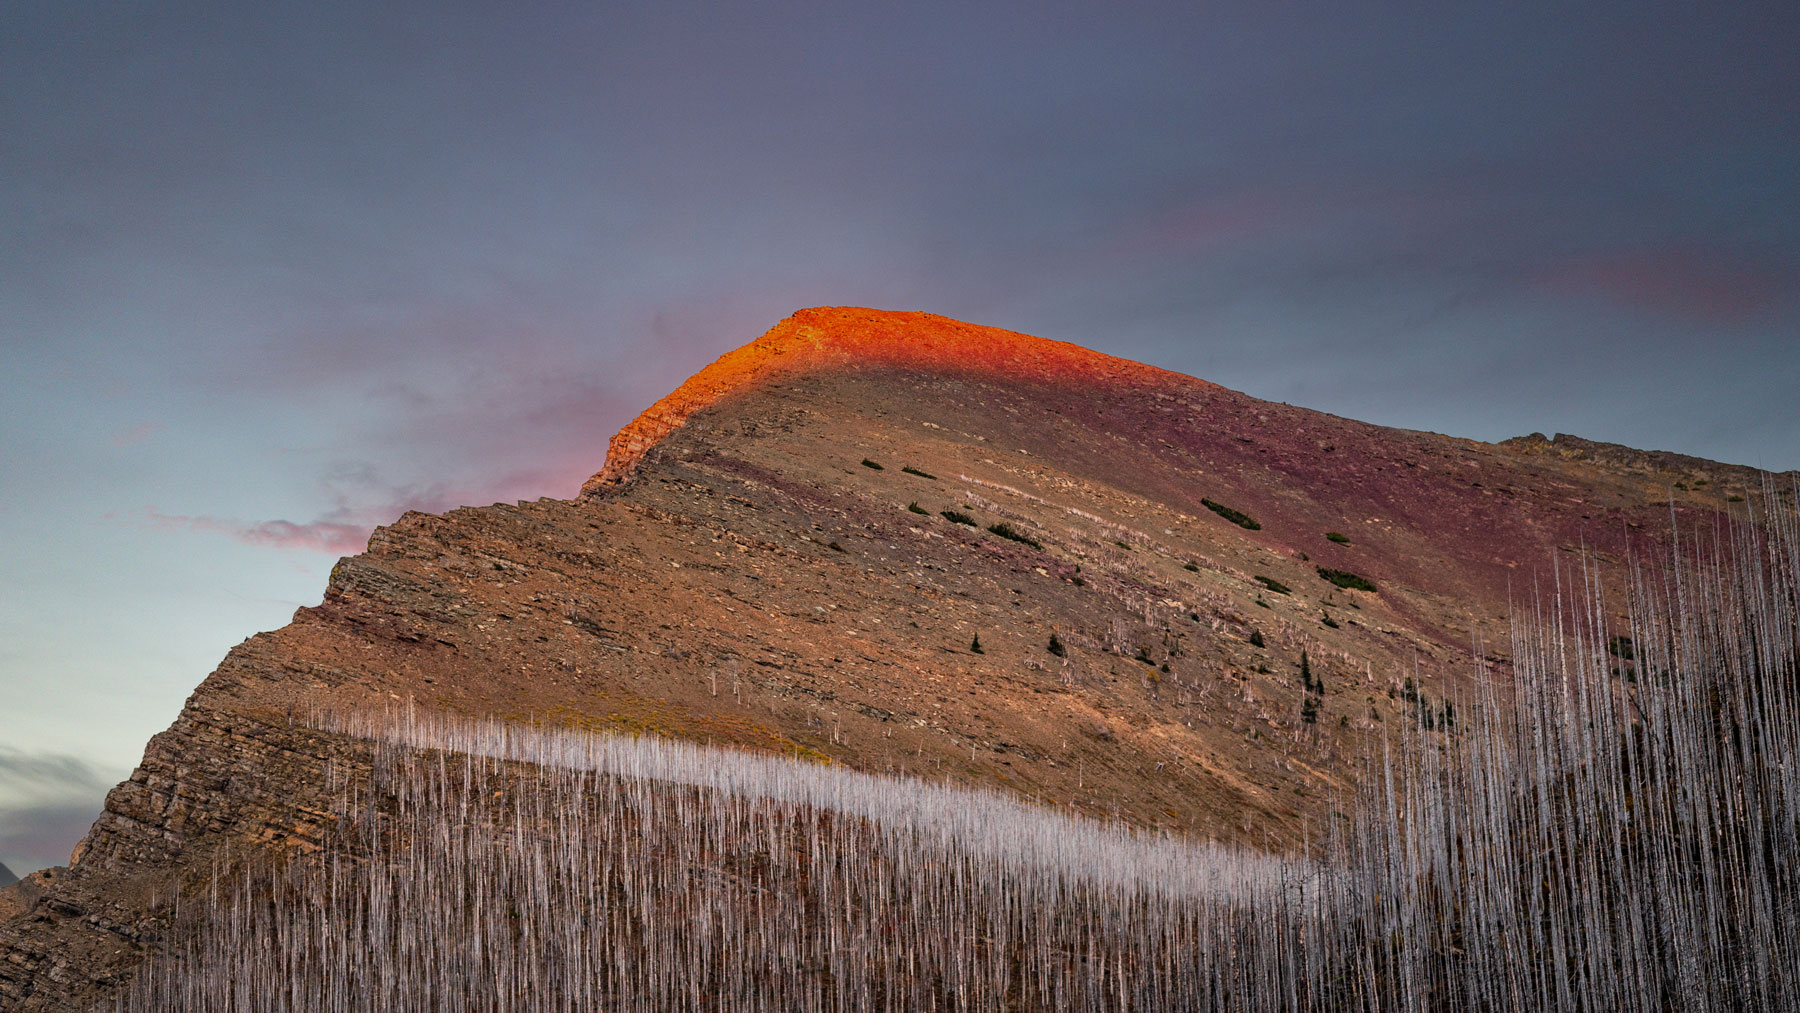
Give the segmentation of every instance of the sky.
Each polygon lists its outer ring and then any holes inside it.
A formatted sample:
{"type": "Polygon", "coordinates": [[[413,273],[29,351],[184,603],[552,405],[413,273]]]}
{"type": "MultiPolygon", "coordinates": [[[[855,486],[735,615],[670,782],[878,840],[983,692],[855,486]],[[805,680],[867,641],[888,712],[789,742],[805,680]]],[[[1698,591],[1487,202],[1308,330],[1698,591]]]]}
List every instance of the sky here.
{"type": "Polygon", "coordinates": [[[542,4],[18,0],[0,13],[0,860],[19,873],[64,860],[116,784],[230,646],[318,601],[332,563],[402,512],[572,494],[601,465],[610,433],[707,362],[806,305],[918,309],[1065,340],[1210,379],[1257,396],[1380,423],[1490,440],[1555,431],[1782,470],[1800,466],[1800,64],[1795,4],[1395,4],[954,2],[542,4]]]}

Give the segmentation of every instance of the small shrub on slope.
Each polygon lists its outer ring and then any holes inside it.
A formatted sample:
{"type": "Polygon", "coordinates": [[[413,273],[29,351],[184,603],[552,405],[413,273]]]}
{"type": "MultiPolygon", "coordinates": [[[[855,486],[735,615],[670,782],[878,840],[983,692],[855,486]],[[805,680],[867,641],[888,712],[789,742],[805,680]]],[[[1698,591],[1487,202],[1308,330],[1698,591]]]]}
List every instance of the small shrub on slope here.
{"type": "Polygon", "coordinates": [[[1211,500],[1203,498],[1201,502],[1206,507],[1227,520],[1239,526],[1249,530],[1261,530],[1261,525],[1254,518],[1242,512],[1211,500]]]}
{"type": "Polygon", "coordinates": [[[1374,583],[1352,572],[1321,567],[1316,567],[1317,573],[1323,579],[1340,588],[1374,592],[1378,590],[1374,583]]]}
{"type": "Polygon", "coordinates": [[[995,535],[1041,549],[1041,544],[1036,540],[1018,531],[1005,522],[988,526],[987,530],[995,535]]]}

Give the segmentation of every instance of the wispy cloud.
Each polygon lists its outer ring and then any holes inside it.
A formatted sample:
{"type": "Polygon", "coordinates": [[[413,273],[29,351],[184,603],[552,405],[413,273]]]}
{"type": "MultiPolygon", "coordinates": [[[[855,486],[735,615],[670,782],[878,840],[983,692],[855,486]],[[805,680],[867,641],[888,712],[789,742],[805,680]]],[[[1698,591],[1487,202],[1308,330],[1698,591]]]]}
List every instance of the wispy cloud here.
{"type": "Polygon", "coordinates": [[[374,525],[319,521],[300,523],[284,520],[245,522],[215,517],[166,514],[152,508],[144,511],[145,518],[155,527],[165,530],[190,530],[222,533],[247,544],[285,549],[322,552],[344,555],[362,552],[374,525]]]}
{"type": "Polygon", "coordinates": [[[1717,323],[1736,323],[1759,313],[1800,289],[1800,273],[1778,264],[1762,262],[1718,248],[1695,244],[1671,244],[1614,250],[1572,259],[1546,267],[1539,278],[1546,286],[1567,291],[1592,293],[1626,305],[1717,323]]]}
{"type": "Polygon", "coordinates": [[[115,449],[122,449],[143,442],[161,431],[164,427],[161,423],[153,422],[143,422],[119,430],[114,433],[112,439],[115,449]]]}
{"type": "Polygon", "coordinates": [[[411,511],[439,514],[464,506],[477,506],[549,494],[572,495],[582,481],[599,469],[599,458],[586,453],[569,455],[563,463],[503,471],[482,480],[456,485],[437,483],[397,486],[382,481],[370,463],[339,463],[321,480],[319,500],[335,504],[310,521],[300,522],[284,519],[249,521],[216,516],[167,513],[154,507],[145,507],[138,516],[156,530],[195,531],[221,534],[245,544],[286,550],[346,555],[363,552],[373,530],[411,511]]]}
{"type": "Polygon", "coordinates": [[[0,810],[0,861],[21,877],[44,867],[66,864],[73,849],[87,833],[102,811],[105,791],[100,789],[77,801],[0,810]]]}
{"type": "Polygon", "coordinates": [[[102,781],[91,765],[76,757],[64,754],[28,753],[0,747],[0,809],[62,797],[71,791],[89,790],[102,786],[102,781]]]}
{"type": "Polygon", "coordinates": [[[66,862],[74,845],[83,837],[100,812],[109,786],[90,764],[76,757],[62,754],[21,752],[0,747],[0,861],[21,875],[42,867],[66,862]]]}

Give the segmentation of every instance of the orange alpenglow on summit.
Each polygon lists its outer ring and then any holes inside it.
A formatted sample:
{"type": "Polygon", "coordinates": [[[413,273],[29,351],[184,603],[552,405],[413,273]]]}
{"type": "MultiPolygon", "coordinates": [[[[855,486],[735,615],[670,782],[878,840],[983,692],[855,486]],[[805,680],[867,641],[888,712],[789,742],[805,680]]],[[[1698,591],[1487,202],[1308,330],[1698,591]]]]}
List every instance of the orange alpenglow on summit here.
{"type": "Polygon", "coordinates": [[[622,482],[646,452],[697,412],[738,393],[758,387],[772,378],[822,370],[898,368],[981,375],[1041,382],[1077,380],[1090,386],[1148,389],[1216,387],[1206,381],[1087,349],[1078,345],[965,322],[930,313],[889,311],[857,307],[821,307],[797,311],[753,342],[725,354],[650,407],[612,438],[602,470],[582,485],[585,494],[622,482]]]}

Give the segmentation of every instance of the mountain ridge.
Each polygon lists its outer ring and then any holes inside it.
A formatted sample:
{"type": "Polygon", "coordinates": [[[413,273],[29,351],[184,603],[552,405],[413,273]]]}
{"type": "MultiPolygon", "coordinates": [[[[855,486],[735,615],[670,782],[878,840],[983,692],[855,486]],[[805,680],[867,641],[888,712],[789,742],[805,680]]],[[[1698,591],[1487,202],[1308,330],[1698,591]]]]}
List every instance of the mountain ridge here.
{"type": "Polygon", "coordinates": [[[1678,482],[1685,488],[1697,481],[1700,489],[1711,483],[1732,482],[1747,487],[1760,485],[1764,475],[1775,481],[1800,479],[1800,470],[1774,472],[1753,466],[1718,461],[1673,451],[1637,448],[1627,445],[1593,440],[1571,434],[1559,433],[1547,438],[1540,432],[1499,441],[1496,445],[1527,454],[1551,454],[1570,460],[1586,461],[1632,473],[1665,475],[1672,486],[1678,482]]]}
{"type": "Polygon", "coordinates": [[[1359,772],[1356,758],[1396,727],[1439,720],[1477,659],[1504,682],[1509,667],[1506,615],[1517,592],[1564,559],[1582,559],[1600,581],[1621,576],[1633,554],[1666,548],[1674,525],[1702,525],[1764,494],[1749,485],[1672,491],[1659,472],[1339,419],[1072,346],[922,314],[806,310],[700,372],[613,437],[603,469],[573,498],[403,515],[334,567],[321,603],[233,649],[118,788],[53,890],[29,912],[0,926],[0,1003],[21,1009],[75,1009],[117,991],[165,929],[170,893],[196,887],[230,856],[305,853],[333,823],[338,788],[374,762],[366,744],[308,723],[321,710],[378,711],[404,701],[448,715],[690,740],[990,789],[1079,814],[1277,852],[1303,847],[1359,772]]]}

